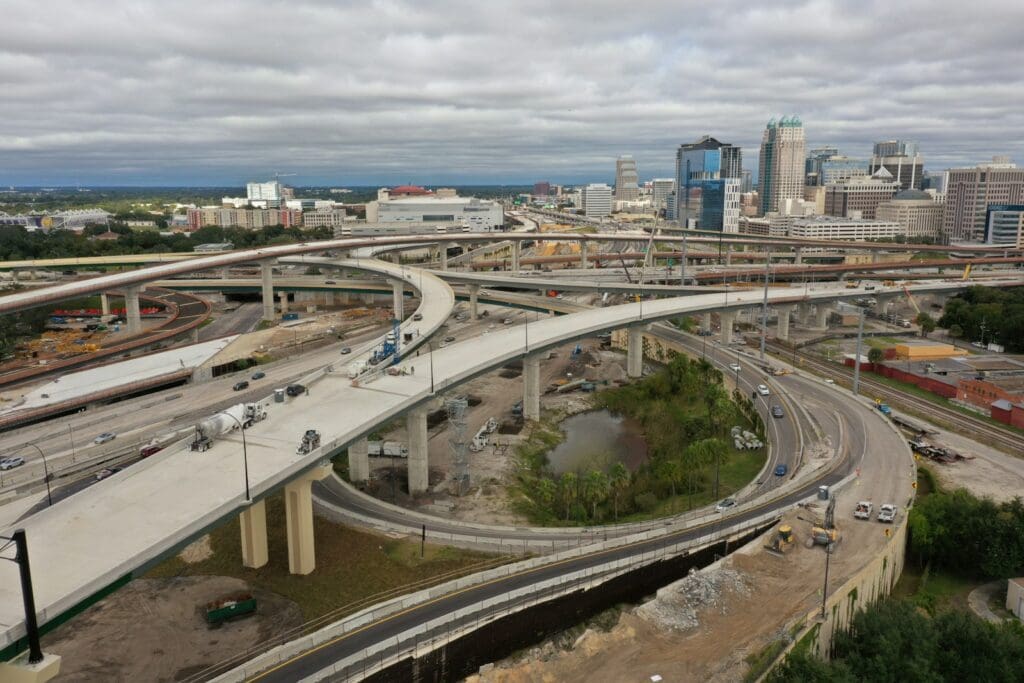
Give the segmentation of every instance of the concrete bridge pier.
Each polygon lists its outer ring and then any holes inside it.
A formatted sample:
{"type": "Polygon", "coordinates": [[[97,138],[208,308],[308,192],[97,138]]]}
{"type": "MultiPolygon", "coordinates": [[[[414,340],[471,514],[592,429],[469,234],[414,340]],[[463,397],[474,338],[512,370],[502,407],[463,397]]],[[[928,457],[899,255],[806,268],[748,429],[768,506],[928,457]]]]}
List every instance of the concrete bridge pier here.
{"type": "Polygon", "coordinates": [[[427,412],[425,407],[419,407],[407,413],[408,451],[408,483],[410,495],[416,495],[426,492],[429,486],[429,468],[427,422],[427,412]]]}
{"type": "Polygon", "coordinates": [[[787,305],[781,305],[776,307],[777,313],[777,332],[776,337],[781,340],[789,340],[790,317],[797,307],[795,304],[789,304],[787,305]]]}
{"type": "Polygon", "coordinates": [[[797,247],[793,250],[794,252],[794,265],[802,265],[803,261],[802,260],[802,254],[803,250],[801,247],[797,247]]]}
{"type": "Polygon", "coordinates": [[[449,243],[443,242],[439,245],[440,255],[440,268],[443,272],[448,270],[448,251],[449,243]]]}
{"type": "Polygon", "coordinates": [[[733,329],[736,319],[737,314],[736,311],[720,311],[719,315],[721,323],[721,342],[723,345],[731,343],[733,338],[733,329]]]}
{"type": "Polygon", "coordinates": [[[103,316],[110,315],[110,302],[109,297],[107,293],[101,293],[100,296],[101,308],[101,312],[103,316]]]}
{"type": "Polygon", "coordinates": [[[588,268],[588,261],[589,243],[584,240],[580,240],[580,267],[584,269],[588,268]]]}
{"type": "Polygon", "coordinates": [[[706,333],[712,329],[712,320],[710,311],[703,314],[701,330],[706,333]]]}
{"type": "Polygon", "coordinates": [[[731,266],[733,248],[730,244],[726,249],[725,254],[725,266],[731,266]]]}
{"type": "Polygon", "coordinates": [[[261,286],[263,309],[263,320],[270,321],[275,321],[273,283],[273,275],[272,273],[273,265],[272,261],[264,261],[260,263],[261,273],[261,286]]]}
{"type": "Polygon", "coordinates": [[[284,487],[287,539],[289,559],[289,569],[291,574],[306,575],[315,570],[315,551],[313,521],[313,510],[311,488],[312,482],[329,476],[333,468],[328,464],[316,468],[288,484],[284,487]]]}
{"type": "Polygon", "coordinates": [[[645,327],[644,325],[637,325],[627,328],[627,337],[628,341],[627,350],[627,376],[631,378],[638,378],[642,376],[643,360],[643,334],[645,327]]]}
{"type": "Polygon", "coordinates": [[[264,499],[253,503],[239,515],[241,535],[241,545],[243,566],[250,568],[259,568],[267,564],[269,558],[266,522],[266,509],[264,499]]]}
{"type": "Polygon", "coordinates": [[[140,286],[131,286],[126,288],[124,296],[126,312],[127,330],[129,334],[139,334],[142,330],[141,317],[139,301],[140,286]]]}
{"type": "Polygon", "coordinates": [[[523,414],[525,419],[536,420],[540,419],[540,376],[539,372],[540,364],[540,354],[525,356],[523,363],[524,392],[523,405],[523,414]]]}
{"type": "Polygon", "coordinates": [[[404,283],[399,280],[392,280],[393,298],[393,315],[395,319],[400,321],[404,319],[404,283]]]}
{"type": "Polygon", "coordinates": [[[350,480],[354,483],[359,483],[366,482],[369,477],[368,448],[368,440],[364,438],[358,440],[350,445],[348,449],[349,473],[350,480]]]}
{"type": "Polygon", "coordinates": [[[821,330],[827,330],[829,317],[833,310],[832,306],[822,303],[816,304],[815,328],[821,330]]]}
{"type": "Polygon", "coordinates": [[[880,317],[884,316],[889,306],[892,301],[892,297],[887,297],[877,296],[876,298],[875,313],[880,317]]]}
{"type": "Polygon", "coordinates": [[[811,314],[811,304],[807,303],[802,303],[798,305],[798,310],[797,317],[800,324],[806,327],[809,323],[811,314]]]}
{"type": "Polygon", "coordinates": [[[278,296],[280,304],[280,311],[282,315],[283,315],[289,312],[289,304],[288,293],[284,291],[278,292],[278,296]]]}
{"type": "Polygon", "coordinates": [[[517,240],[511,242],[511,272],[517,272],[520,270],[521,242],[517,240]]]}
{"type": "Polygon", "coordinates": [[[470,313],[471,319],[475,320],[478,319],[478,298],[480,287],[479,285],[469,285],[468,289],[469,291],[470,313]]]}

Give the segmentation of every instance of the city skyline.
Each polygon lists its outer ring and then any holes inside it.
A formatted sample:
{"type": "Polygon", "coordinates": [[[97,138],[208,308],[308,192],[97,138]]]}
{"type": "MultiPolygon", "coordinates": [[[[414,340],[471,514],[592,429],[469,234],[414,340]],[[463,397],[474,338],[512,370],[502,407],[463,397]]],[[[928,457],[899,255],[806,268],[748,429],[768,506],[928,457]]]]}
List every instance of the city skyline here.
{"type": "Polygon", "coordinates": [[[399,184],[412,178],[431,183],[526,184],[546,176],[564,183],[612,182],[615,157],[632,154],[645,180],[671,175],[677,146],[707,133],[731,141],[753,160],[766,120],[793,112],[805,122],[809,146],[834,145],[850,157],[869,157],[873,142],[897,137],[918,143],[932,172],[975,164],[1000,154],[1024,162],[1022,78],[1010,57],[1019,52],[1014,29],[1024,17],[1020,4],[993,0],[969,7],[917,2],[847,6],[823,2],[781,2],[753,8],[738,2],[711,6],[649,1],[626,16],[612,3],[518,3],[513,10],[460,2],[382,2],[369,7],[340,8],[311,2],[285,5],[112,3],[101,10],[79,3],[38,4],[17,0],[7,7],[0,31],[0,80],[7,96],[0,108],[5,125],[0,135],[0,185],[239,185],[289,171],[294,185],[399,184]],[[885,68],[871,68],[867,58],[883,49],[885,68]],[[884,41],[893,26],[901,26],[900,41],[884,41]],[[244,31],[232,29],[239,20],[254,16],[244,31]],[[721,35],[743,35],[744,41],[721,41],[721,35]]]}

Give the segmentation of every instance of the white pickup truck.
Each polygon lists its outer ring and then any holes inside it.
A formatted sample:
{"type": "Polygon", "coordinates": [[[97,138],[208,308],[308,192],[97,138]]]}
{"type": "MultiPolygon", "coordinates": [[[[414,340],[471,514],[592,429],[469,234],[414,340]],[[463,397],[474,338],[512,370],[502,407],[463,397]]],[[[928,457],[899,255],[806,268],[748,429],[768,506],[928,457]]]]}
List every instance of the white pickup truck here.
{"type": "Polygon", "coordinates": [[[866,520],[871,518],[872,510],[873,507],[871,502],[867,501],[861,501],[857,503],[854,513],[854,517],[858,519],[864,519],[866,520]]]}
{"type": "Polygon", "coordinates": [[[880,506],[877,518],[879,522],[886,523],[894,523],[897,513],[897,509],[895,505],[891,504],[884,504],[880,506]]]}

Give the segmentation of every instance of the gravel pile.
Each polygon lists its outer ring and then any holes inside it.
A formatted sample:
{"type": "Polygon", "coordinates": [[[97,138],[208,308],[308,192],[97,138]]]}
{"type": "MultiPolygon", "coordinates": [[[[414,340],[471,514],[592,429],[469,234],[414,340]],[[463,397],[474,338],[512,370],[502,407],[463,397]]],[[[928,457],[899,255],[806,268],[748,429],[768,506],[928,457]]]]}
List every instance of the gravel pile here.
{"type": "Polygon", "coordinates": [[[725,603],[722,598],[724,593],[733,591],[745,596],[751,593],[741,573],[730,568],[719,568],[708,572],[692,570],[688,576],[661,590],[655,599],[637,608],[636,612],[641,618],[661,626],[681,631],[692,629],[699,625],[697,613],[706,608],[715,608],[722,614],[726,613],[725,603]]]}

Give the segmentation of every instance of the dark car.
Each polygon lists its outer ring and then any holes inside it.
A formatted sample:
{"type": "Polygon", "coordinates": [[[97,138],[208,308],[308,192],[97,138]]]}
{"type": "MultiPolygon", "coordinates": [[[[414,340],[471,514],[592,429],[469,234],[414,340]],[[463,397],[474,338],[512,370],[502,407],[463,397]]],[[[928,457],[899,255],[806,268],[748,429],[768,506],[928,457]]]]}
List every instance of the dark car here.
{"type": "Polygon", "coordinates": [[[340,352],[341,355],[346,355],[351,353],[351,348],[349,347],[343,347],[340,352]]]}
{"type": "Polygon", "coordinates": [[[785,464],[779,464],[774,471],[775,476],[779,476],[780,477],[785,476],[788,472],[788,466],[785,464]]]}
{"type": "Polygon", "coordinates": [[[325,284],[332,285],[337,284],[335,280],[325,280],[325,284]]]}
{"type": "Polygon", "coordinates": [[[233,391],[240,391],[249,388],[249,381],[242,381],[238,382],[233,385],[233,391]]]}
{"type": "Polygon", "coordinates": [[[263,378],[266,376],[264,372],[260,371],[258,371],[252,375],[251,379],[254,380],[258,380],[263,378]]]}
{"type": "Polygon", "coordinates": [[[774,418],[784,418],[784,412],[781,406],[775,405],[771,407],[771,413],[774,418]]]}
{"type": "Polygon", "coordinates": [[[306,388],[300,384],[291,384],[286,387],[286,395],[293,397],[298,396],[306,392],[306,388]]]}

